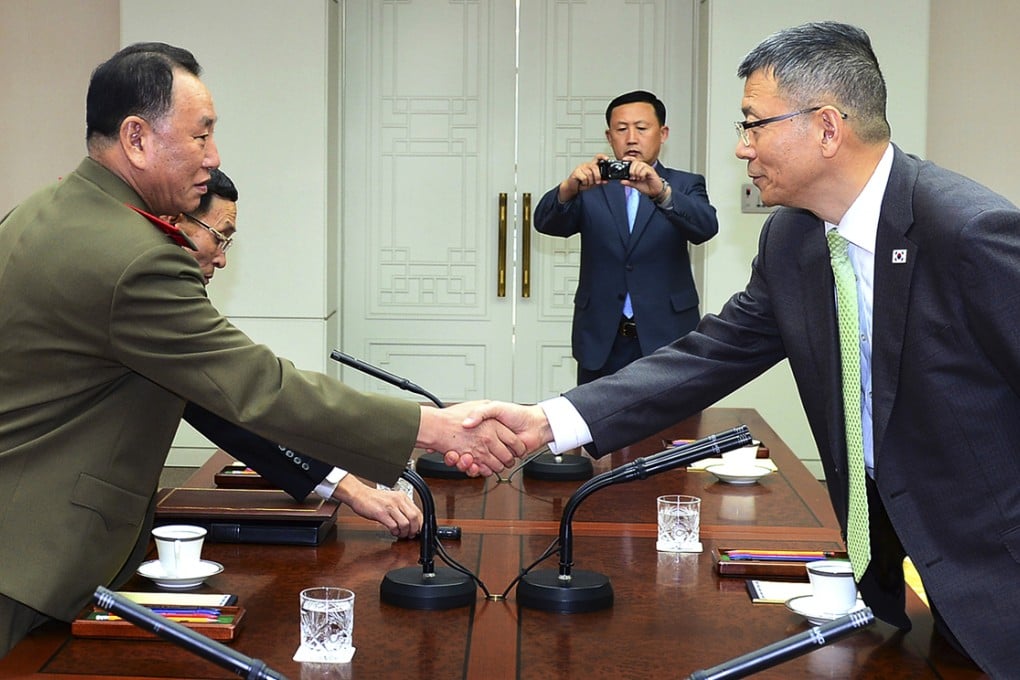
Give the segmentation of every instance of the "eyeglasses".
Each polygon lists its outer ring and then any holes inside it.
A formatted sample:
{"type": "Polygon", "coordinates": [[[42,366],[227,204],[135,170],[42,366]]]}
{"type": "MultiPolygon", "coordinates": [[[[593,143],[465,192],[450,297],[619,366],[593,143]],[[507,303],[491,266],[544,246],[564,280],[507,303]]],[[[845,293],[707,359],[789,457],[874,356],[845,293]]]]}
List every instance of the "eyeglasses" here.
{"type": "MultiPolygon", "coordinates": [[[[739,121],[735,122],[735,128],[740,139],[745,146],[750,145],[750,138],[748,130],[769,124],[789,119],[803,114],[815,112],[825,107],[821,106],[815,106],[784,114],[754,121],[739,121]]],[[[847,114],[843,112],[839,112],[842,119],[846,120],[847,114]]]]}
{"type": "Polygon", "coordinates": [[[226,236],[216,229],[189,213],[183,213],[185,217],[206,230],[213,235],[217,242],[217,246],[220,252],[226,253],[233,243],[233,238],[226,236]]]}

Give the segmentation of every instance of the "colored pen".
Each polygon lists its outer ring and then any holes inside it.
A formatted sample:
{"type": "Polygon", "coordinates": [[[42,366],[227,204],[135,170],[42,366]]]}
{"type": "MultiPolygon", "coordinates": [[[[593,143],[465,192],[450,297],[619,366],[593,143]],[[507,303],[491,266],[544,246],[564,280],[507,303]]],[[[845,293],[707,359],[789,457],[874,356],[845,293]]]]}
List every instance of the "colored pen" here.
{"type": "Polygon", "coordinates": [[[169,607],[151,607],[152,611],[162,615],[196,615],[217,616],[221,615],[221,610],[212,608],[169,607]]]}
{"type": "MultiPolygon", "coordinates": [[[[225,615],[218,616],[200,615],[184,615],[174,614],[165,616],[166,619],[180,623],[229,623],[233,621],[233,616],[225,615]]],[[[92,619],[98,621],[121,621],[125,619],[117,615],[107,614],[96,614],[92,619]]]]}
{"type": "Polygon", "coordinates": [[[773,551],[763,550],[739,550],[726,553],[731,560],[755,560],[753,559],[780,561],[808,561],[835,558],[844,556],[833,551],[807,551],[777,550],[773,551]]]}

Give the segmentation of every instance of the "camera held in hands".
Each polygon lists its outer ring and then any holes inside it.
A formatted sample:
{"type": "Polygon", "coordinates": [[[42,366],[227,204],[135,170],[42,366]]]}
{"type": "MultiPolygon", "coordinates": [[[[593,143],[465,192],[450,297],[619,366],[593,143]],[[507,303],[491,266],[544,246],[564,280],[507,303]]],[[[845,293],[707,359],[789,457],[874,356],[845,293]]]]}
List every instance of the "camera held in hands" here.
{"type": "Polygon", "coordinates": [[[631,161],[602,159],[597,162],[600,172],[602,180],[612,180],[629,179],[630,171],[631,161]]]}

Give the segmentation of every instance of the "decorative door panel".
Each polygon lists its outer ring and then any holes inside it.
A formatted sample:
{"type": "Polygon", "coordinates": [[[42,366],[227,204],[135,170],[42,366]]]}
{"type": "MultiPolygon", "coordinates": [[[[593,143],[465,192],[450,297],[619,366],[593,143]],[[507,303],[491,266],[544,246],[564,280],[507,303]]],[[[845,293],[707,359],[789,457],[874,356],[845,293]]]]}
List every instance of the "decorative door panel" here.
{"type": "MultiPolygon", "coordinates": [[[[667,103],[671,133],[662,157],[671,167],[690,167],[696,13],[694,0],[520,0],[518,16],[512,0],[348,0],[346,7],[343,118],[343,339],[345,351],[411,380],[445,400],[485,397],[531,402],[562,392],[574,384],[576,369],[570,350],[571,323],[579,260],[579,236],[561,240],[535,233],[530,217],[540,198],[582,161],[609,149],[605,134],[604,107],[616,94],[638,88],[654,91],[667,103]],[[500,194],[506,194],[506,211],[500,208],[500,194]]],[[[347,370],[344,379],[366,389],[396,392],[347,370]]]]}
{"type": "MultiPolygon", "coordinates": [[[[444,401],[489,396],[510,397],[512,361],[512,299],[498,297],[499,267],[498,191],[514,192],[514,11],[513,2],[359,1],[346,3],[343,121],[343,315],[342,334],[344,351],[412,380],[444,401]]],[[[369,390],[395,391],[347,369],[344,379],[369,390]]]]}

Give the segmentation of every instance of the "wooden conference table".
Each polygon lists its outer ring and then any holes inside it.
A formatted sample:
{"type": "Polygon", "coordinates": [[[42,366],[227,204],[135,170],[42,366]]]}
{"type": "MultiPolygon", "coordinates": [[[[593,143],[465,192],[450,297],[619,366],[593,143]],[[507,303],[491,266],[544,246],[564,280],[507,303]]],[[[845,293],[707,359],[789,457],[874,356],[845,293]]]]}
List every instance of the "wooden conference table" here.
{"type": "MultiPolygon", "coordinates": [[[[437,612],[405,609],[379,602],[379,584],[388,571],[417,564],[418,541],[395,541],[377,526],[342,509],[337,530],[319,547],[207,544],[202,556],[226,567],[198,591],[236,593],[248,615],[231,646],[291,678],[501,679],[506,678],[682,678],[807,629],[807,622],[781,605],[752,604],[741,579],[716,575],[711,550],[728,547],[840,549],[837,524],[822,486],[754,410],[712,408],[653,437],[595,462],[596,473],[662,449],[663,440],[700,437],[743,424],[767,447],[779,470],[751,486],[722,485],[709,472],[683,469],[599,490],[579,506],[574,523],[574,567],[609,575],[616,596],[612,608],[590,613],[560,614],[519,607],[512,589],[505,601],[486,599],[480,591],[474,605],[437,612]],[[357,651],[351,664],[339,666],[302,665],[291,660],[299,642],[298,592],[307,586],[341,585],[356,591],[354,641],[357,651]],[[655,552],[655,497],[666,492],[701,496],[703,554],[664,554],[655,552]]],[[[501,594],[523,567],[533,562],[557,535],[564,504],[580,482],[537,481],[518,473],[508,479],[429,480],[441,525],[460,525],[463,539],[443,542],[452,557],[476,573],[492,594],[501,594]]],[[[933,633],[929,609],[910,591],[907,604],[914,628],[904,635],[882,621],[830,645],[760,673],[760,678],[981,678],[983,674],[933,633]]],[[[85,678],[231,678],[230,672],[163,641],[126,641],[73,638],[67,624],[53,623],[33,633],[0,662],[0,676],[72,680],[85,678]]],[[[227,457],[219,452],[189,480],[189,486],[208,486],[227,457]]],[[[153,590],[151,583],[137,576],[124,589],[153,590]]],[[[556,569],[556,555],[539,566],[556,569]]]]}

